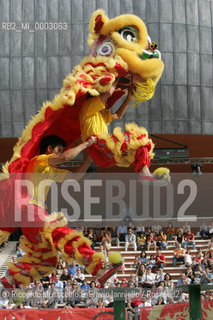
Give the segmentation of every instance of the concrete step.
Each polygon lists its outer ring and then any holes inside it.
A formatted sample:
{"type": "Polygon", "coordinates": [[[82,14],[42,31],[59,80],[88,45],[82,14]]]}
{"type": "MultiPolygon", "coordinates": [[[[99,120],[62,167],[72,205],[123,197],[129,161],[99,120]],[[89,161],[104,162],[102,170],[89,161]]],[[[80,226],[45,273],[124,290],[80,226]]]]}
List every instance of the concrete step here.
{"type": "Polygon", "coordinates": [[[15,256],[16,256],[16,246],[17,242],[13,241],[9,241],[7,244],[7,246],[1,251],[0,256],[0,279],[3,275],[4,277],[5,272],[7,269],[7,263],[12,261],[12,257],[15,256]]]}

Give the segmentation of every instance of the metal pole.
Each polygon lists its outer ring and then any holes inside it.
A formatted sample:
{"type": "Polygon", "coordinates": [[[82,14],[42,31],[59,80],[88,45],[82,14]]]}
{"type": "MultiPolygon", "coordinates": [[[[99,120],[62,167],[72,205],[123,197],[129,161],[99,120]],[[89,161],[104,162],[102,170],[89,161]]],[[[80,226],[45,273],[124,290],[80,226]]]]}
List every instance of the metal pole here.
{"type": "Polygon", "coordinates": [[[190,320],[202,320],[201,307],[201,301],[200,292],[201,292],[199,284],[193,284],[188,286],[189,296],[189,306],[190,320]]]}
{"type": "Polygon", "coordinates": [[[126,315],[125,304],[125,300],[115,300],[113,306],[114,320],[126,320],[126,315]]]}

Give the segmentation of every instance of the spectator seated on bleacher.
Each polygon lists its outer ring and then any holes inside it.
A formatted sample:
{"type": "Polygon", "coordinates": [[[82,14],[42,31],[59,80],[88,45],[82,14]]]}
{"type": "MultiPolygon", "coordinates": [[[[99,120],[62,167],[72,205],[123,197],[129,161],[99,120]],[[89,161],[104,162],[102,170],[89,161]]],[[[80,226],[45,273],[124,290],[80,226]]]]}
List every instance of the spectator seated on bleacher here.
{"type": "Polygon", "coordinates": [[[195,275],[193,270],[192,270],[191,266],[187,266],[187,269],[185,273],[186,277],[190,279],[190,283],[193,284],[194,282],[195,275]]]}
{"type": "Polygon", "coordinates": [[[137,237],[137,249],[140,250],[146,250],[146,238],[144,232],[141,232],[137,237]]]}
{"type": "Polygon", "coordinates": [[[179,242],[176,249],[174,249],[173,263],[173,267],[176,267],[176,262],[182,262],[184,265],[185,259],[185,249],[181,247],[181,245],[179,242]]]}
{"type": "Polygon", "coordinates": [[[49,287],[50,283],[50,279],[49,276],[45,276],[41,278],[40,281],[43,286],[45,292],[49,287]]]}
{"type": "Polygon", "coordinates": [[[91,246],[94,251],[95,245],[95,239],[96,241],[93,229],[90,228],[89,231],[88,231],[85,233],[83,234],[92,242],[91,246]]]}
{"type": "Polygon", "coordinates": [[[78,266],[77,268],[76,262],[74,259],[68,269],[68,274],[72,274],[73,278],[77,273],[77,270],[78,266]]]}
{"type": "Polygon", "coordinates": [[[208,250],[209,252],[213,252],[213,235],[208,243],[208,250]]]}
{"type": "Polygon", "coordinates": [[[89,291],[90,287],[90,285],[88,284],[86,279],[84,279],[82,285],[81,283],[80,288],[82,291],[87,293],[89,291]]]}
{"type": "Polygon", "coordinates": [[[63,268],[61,264],[58,264],[57,269],[57,273],[60,277],[63,273],[63,268]]]}
{"type": "Polygon", "coordinates": [[[66,304],[69,300],[70,302],[72,291],[72,282],[71,280],[67,280],[67,281],[64,292],[64,301],[66,304]]]}
{"type": "Polygon", "coordinates": [[[128,232],[125,237],[125,251],[127,251],[128,247],[131,246],[134,248],[134,251],[138,250],[137,249],[136,241],[136,237],[134,233],[133,235],[133,231],[132,228],[128,228],[128,232]]]}
{"type": "Polygon", "coordinates": [[[148,258],[145,250],[142,250],[140,254],[139,259],[140,263],[145,265],[146,266],[148,262],[149,259],[148,258]]]}
{"type": "Polygon", "coordinates": [[[157,243],[161,250],[163,250],[167,248],[168,244],[167,239],[167,235],[163,233],[163,230],[161,230],[158,236],[158,243],[157,243]]]}
{"type": "Polygon", "coordinates": [[[122,221],[122,224],[118,227],[117,232],[119,237],[119,241],[125,241],[125,237],[127,233],[127,225],[126,227],[122,221]]]}
{"type": "Polygon", "coordinates": [[[58,275],[56,275],[55,285],[55,289],[58,293],[59,300],[62,305],[63,302],[63,291],[64,285],[62,281],[60,281],[60,276],[58,275]]]}
{"type": "Polygon", "coordinates": [[[202,266],[200,264],[194,274],[195,275],[194,280],[194,284],[199,284],[201,280],[203,272],[202,270],[202,266]]]}
{"type": "Polygon", "coordinates": [[[152,232],[152,231],[151,227],[147,226],[145,229],[145,235],[147,239],[148,237],[152,232]]]}
{"type": "Polygon", "coordinates": [[[213,272],[213,251],[209,252],[209,260],[210,268],[213,272]]]}
{"type": "Polygon", "coordinates": [[[135,256],[135,259],[133,263],[133,267],[137,269],[138,267],[141,263],[140,259],[139,261],[139,256],[135,256]]]}
{"type": "Polygon", "coordinates": [[[111,233],[108,231],[104,231],[102,238],[102,242],[103,248],[106,253],[107,257],[109,254],[109,252],[111,248],[111,233]]]}
{"type": "Polygon", "coordinates": [[[186,234],[184,234],[184,239],[183,248],[186,250],[188,246],[192,245],[193,246],[193,250],[196,250],[195,242],[194,240],[195,236],[194,235],[191,231],[192,230],[188,229],[186,234]]]}
{"type": "Polygon", "coordinates": [[[164,280],[165,286],[165,288],[168,288],[169,290],[173,290],[174,284],[172,280],[172,278],[170,274],[168,273],[166,273],[165,276],[164,280]]]}
{"type": "Polygon", "coordinates": [[[120,287],[127,287],[127,285],[126,278],[122,278],[121,280],[121,284],[120,287]]]}
{"type": "Polygon", "coordinates": [[[119,243],[119,236],[117,230],[117,228],[116,227],[112,227],[111,230],[111,244],[116,244],[116,246],[117,246],[121,245],[119,243]]]}
{"type": "Polygon", "coordinates": [[[130,274],[127,284],[128,287],[133,284],[133,287],[136,287],[136,275],[134,274],[130,274]]]}
{"type": "Polygon", "coordinates": [[[140,223],[136,226],[136,235],[139,236],[140,236],[141,233],[144,233],[145,236],[145,230],[144,226],[140,223]]]}
{"type": "Polygon", "coordinates": [[[183,236],[184,235],[189,231],[187,230],[191,230],[191,226],[188,224],[187,223],[186,221],[182,228],[183,232],[183,236]]]}
{"type": "Polygon", "coordinates": [[[136,279],[137,283],[142,281],[142,278],[146,271],[146,268],[144,264],[141,264],[137,267],[136,272],[136,279]]]}
{"type": "Polygon", "coordinates": [[[170,222],[166,230],[167,238],[169,241],[173,239],[173,236],[175,236],[175,228],[170,222]]]}
{"type": "Polygon", "coordinates": [[[180,245],[183,246],[184,239],[183,232],[182,228],[178,228],[177,231],[177,233],[175,237],[175,243],[177,247],[178,243],[182,244],[180,245]]]}
{"type": "Polygon", "coordinates": [[[155,258],[153,254],[151,254],[147,262],[147,267],[145,268],[150,267],[153,269],[155,265],[155,258]]]}
{"type": "Polygon", "coordinates": [[[59,299],[57,290],[55,288],[55,284],[53,281],[50,285],[50,287],[46,292],[45,297],[46,295],[46,304],[47,308],[51,308],[56,309],[58,304],[58,301],[59,299]]]}
{"type": "Polygon", "coordinates": [[[3,289],[1,292],[0,301],[0,309],[5,309],[7,308],[9,304],[8,291],[3,289]]]}
{"type": "Polygon", "coordinates": [[[157,236],[159,234],[162,229],[162,228],[158,223],[157,221],[156,224],[151,227],[153,234],[154,232],[157,236]]]}
{"type": "Polygon", "coordinates": [[[211,238],[213,235],[213,220],[209,226],[209,237],[211,238]]]}
{"type": "Polygon", "coordinates": [[[147,238],[147,250],[149,251],[151,246],[152,248],[153,246],[153,250],[156,251],[156,246],[157,240],[155,236],[154,237],[154,233],[150,233],[150,234],[147,238]]]}
{"type": "Polygon", "coordinates": [[[164,300],[162,296],[159,296],[156,304],[154,305],[164,305],[165,304],[164,300]]]}
{"type": "Polygon", "coordinates": [[[78,286],[78,284],[76,280],[74,280],[72,286],[71,297],[69,302],[70,302],[71,307],[73,307],[73,308],[78,304],[82,302],[84,297],[83,298],[82,292],[78,286]]]}
{"type": "Polygon", "coordinates": [[[70,280],[70,274],[69,276],[68,271],[66,268],[62,270],[64,271],[63,272],[61,276],[60,277],[60,281],[62,281],[64,285],[64,287],[65,287],[68,280],[70,280]]]}
{"type": "Polygon", "coordinates": [[[185,266],[191,265],[190,266],[192,265],[192,260],[191,251],[190,250],[186,250],[185,257],[185,266]]]}
{"type": "Polygon", "coordinates": [[[165,272],[163,272],[163,268],[161,267],[159,267],[157,271],[155,281],[156,281],[156,285],[157,287],[159,286],[161,281],[165,282],[164,281],[165,277],[165,272]]]}
{"type": "Polygon", "coordinates": [[[164,268],[166,264],[166,259],[164,254],[162,254],[160,250],[158,250],[156,251],[155,262],[155,267],[157,267],[157,269],[161,267],[164,268]]]}
{"type": "Polygon", "coordinates": [[[199,249],[196,253],[196,254],[193,259],[192,266],[192,268],[194,271],[198,269],[197,268],[200,264],[201,266],[201,262],[203,258],[203,254],[201,249],[199,249]]]}
{"type": "Polygon", "coordinates": [[[16,253],[16,257],[19,258],[23,257],[25,253],[19,246],[19,244],[17,244],[16,253]]]}
{"type": "Polygon", "coordinates": [[[136,311],[135,304],[130,300],[132,299],[128,299],[126,304],[127,316],[128,320],[133,320],[135,319],[135,315],[136,311]]]}
{"type": "Polygon", "coordinates": [[[83,282],[85,279],[85,275],[81,272],[81,268],[79,266],[77,269],[77,273],[74,277],[75,280],[79,283],[83,283],[83,282]]]}
{"type": "Polygon", "coordinates": [[[211,273],[209,267],[206,267],[204,271],[203,272],[200,282],[202,284],[212,284],[213,282],[213,276],[212,271],[211,273]]]}
{"type": "Polygon", "coordinates": [[[203,222],[204,223],[200,226],[200,230],[199,233],[201,238],[203,239],[207,238],[209,234],[208,230],[208,226],[203,222]]]}
{"type": "Polygon", "coordinates": [[[56,278],[57,273],[58,275],[56,268],[52,273],[49,278],[50,278],[50,282],[53,283],[51,282],[55,282],[56,278]]]}
{"type": "Polygon", "coordinates": [[[152,271],[151,267],[147,267],[146,271],[142,278],[142,287],[145,288],[152,288],[155,284],[155,275],[152,271]]]}
{"type": "Polygon", "coordinates": [[[181,273],[177,283],[177,286],[185,285],[189,285],[191,282],[191,281],[189,278],[188,279],[184,273],[181,273]]]}

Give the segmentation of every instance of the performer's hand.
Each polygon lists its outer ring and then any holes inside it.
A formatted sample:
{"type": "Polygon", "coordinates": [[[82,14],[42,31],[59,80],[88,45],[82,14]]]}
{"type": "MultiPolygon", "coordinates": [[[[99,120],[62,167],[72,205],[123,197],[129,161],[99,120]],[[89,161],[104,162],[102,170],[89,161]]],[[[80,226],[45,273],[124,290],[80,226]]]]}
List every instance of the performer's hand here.
{"type": "Polygon", "coordinates": [[[93,136],[91,136],[87,141],[88,146],[87,144],[88,148],[89,147],[93,145],[93,144],[97,142],[97,137],[93,136]]]}

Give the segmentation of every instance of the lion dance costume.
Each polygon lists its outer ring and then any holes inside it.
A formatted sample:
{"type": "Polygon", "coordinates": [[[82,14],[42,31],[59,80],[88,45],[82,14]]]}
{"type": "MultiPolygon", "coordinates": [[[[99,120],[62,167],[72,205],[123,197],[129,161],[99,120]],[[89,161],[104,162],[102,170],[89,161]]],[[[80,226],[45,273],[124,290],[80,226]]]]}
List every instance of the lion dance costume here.
{"type": "MultiPolygon", "coordinates": [[[[160,53],[156,48],[156,44],[151,42],[145,25],[141,19],[133,15],[122,15],[110,20],[105,14],[103,10],[98,10],[93,13],[90,23],[90,33],[88,42],[91,47],[89,56],[84,58],[65,79],[62,88],[52,101],[45,103],[38,114],[34,116],[24,130],[21,137],[14,148],[13,158],[4,167],[1,175],[0,238],[0,243],[8,239],[9,235],[18,227],[22,228],[23,235],[20,240],[20,246],[26,252],[23,257],[17,259],[17,264],[9,263],[9,275],[13,276],[16,283],[25,286],[29,285],[33,280],[38,279],[53,272],[57,264],[59,250],[63,260],[68,261],[75,258],[78,263],[85,266],[88,273],[95,275],[101,267],[101,263],[105,258],[102,253],[92,251],[90,241],[80,233],[67,227],[67,222],[62,213],[55,213],[48,215],[43,204],[30,199],[26,209],[22,210],[21,225],[15,223],[14,212],[19,205],[18,200],[11,197],[14,193],[14,182],[19,180],[26,172],[38,172],[38,166],[42,170],[42,166],[55,174],[58,170],[63,173],[63,170],[48,166],[48,156],[39,154],[39,144],[44,137],[57,133],[58,136],[64,139],[69,147],[81,136],[83,141],[87,140],[91,135],[97,135],[97,143],[92,145],[89,149],[90,154],[97,165],[107,167],[116,165],[121,166],[128,166],[133,165],[138,173],[144,165],[150,165],[150,160],[153,156],[153,144],[144,128],[140,128],[135,124],[126,124],[126,133],[122,133],[121,128],[115,128],[113,134],[108,134],[107,125],[111,120],[111,114],[109,110],[117,100],[125,94],[126,87],[131,86],[131,81],[133,74],[139,74],[144,81],[135,83],[134,100],[138,102],[150,99],[154,93],[155,86],[163,71],[164,65],[160,58],[160,53]],[[113,94],[107,101],[106,105],[101,105],[100,94],[108,91],[114,81],[119,78],[117,87],[113,94]],[[27,215],[32,212],[35,218],[35,222],[27,222],[27,215]],[[99,109],[106,109],[100,117],[99,109]]],[[[113,253],[109,259],[112,264],[121,264],[121,257],[113,253]]],[[[161,176],[162,172],[158,170],[157,174],[161,176]]]]}

